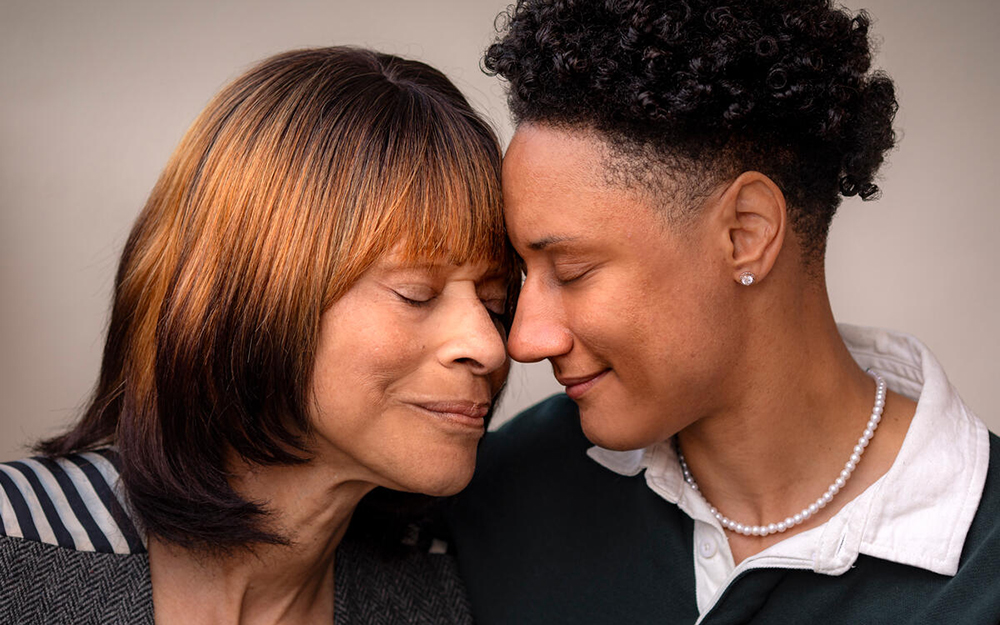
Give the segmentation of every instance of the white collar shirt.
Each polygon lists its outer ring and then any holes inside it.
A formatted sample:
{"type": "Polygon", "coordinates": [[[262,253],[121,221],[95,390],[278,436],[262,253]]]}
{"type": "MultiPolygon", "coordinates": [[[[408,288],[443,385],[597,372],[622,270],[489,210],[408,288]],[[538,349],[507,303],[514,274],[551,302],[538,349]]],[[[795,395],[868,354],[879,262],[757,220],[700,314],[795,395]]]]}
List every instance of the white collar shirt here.
{"type": "Polygon", "coordinates": [[[989,458],[989,432],[983,423],[965,406],[930,350],[913,336],[879,329],[840,325],[840,333],[859,366],[873,369],[884,377],[889,389],[918,401],[917,409],[896,459],[887,473],[823,524],[775,544],[735,566],[725,533],[704,499],[685,483],[673,446],[669,440],[639,450],[620,452],[592,446],[587,455],[608,469],[623,475],[636,475],[644,470],[646,483],[653,492],[677,506],[694,520],[694,564],[697,606],[703,618],[734,579],[747,570],[764,567],[812,570],[820,574],[839,575],[847,571],[861,554],[948,575],[956,574],[965,538],[977,510],[984,487],[989,458]]]}

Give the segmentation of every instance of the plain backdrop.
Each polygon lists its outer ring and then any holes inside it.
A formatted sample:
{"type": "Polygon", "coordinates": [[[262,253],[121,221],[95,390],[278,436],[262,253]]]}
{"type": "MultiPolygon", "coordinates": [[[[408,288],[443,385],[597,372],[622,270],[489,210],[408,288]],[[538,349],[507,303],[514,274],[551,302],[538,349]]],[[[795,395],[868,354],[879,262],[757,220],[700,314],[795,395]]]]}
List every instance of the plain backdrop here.
{"type": "MultiPolygon", "coordinates": [[[[505,143],[511,134],[501,83],[480,71],[481,53],[494,37],[494,18],[508,2],[492,0],[302,0],[264,1],[0,0],[0,406],[0,460],[22,455],[24,444],[60,430],[78,414],[97,375],[116,262],[131,224],[176,142],[218,88],[264,57],[290,48],[354,43],[420,59],[444,70],[496,125],[505,143]]],[[[894,76],[902,106],[896,123],[903,139],[882,174],[883,199],[875,203],[845,202],[833,226],[827,262],[829,288],[835,312],[842,321],[895,328],[917,335],[934,350],[967,402],[995,430],[1000,429],[999,365],[1000,333],[996,310],[1000,302],[999,216],[993,194],[1000,177],[995,151],[1000,142],[995,104],[999,102],[1000,4],[992,0],[871,0],[865,5],[875,17],[880,49],[877,64],[894,76]]],[[[547,363],[513,368],[500,419],[558,390],[547,363]]]]}

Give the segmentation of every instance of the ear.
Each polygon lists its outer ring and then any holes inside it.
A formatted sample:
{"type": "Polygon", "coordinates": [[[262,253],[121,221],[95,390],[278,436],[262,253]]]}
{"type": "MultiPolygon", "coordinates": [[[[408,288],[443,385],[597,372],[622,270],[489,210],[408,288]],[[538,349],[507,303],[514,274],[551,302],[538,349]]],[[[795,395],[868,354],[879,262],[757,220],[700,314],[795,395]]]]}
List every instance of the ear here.
{"type": "Polygon", "coordinates": [[[727,260],[731,266],[734,280],[740,282],[742,274],[752,272],[755,282],[764,279],[772,269],[784,242],[787,218],[786,203],[783,193],[770,178],[759,172],[748,171],[736,178],[722,194],[719,207],[727,228],[729,240],[727,260]]]}

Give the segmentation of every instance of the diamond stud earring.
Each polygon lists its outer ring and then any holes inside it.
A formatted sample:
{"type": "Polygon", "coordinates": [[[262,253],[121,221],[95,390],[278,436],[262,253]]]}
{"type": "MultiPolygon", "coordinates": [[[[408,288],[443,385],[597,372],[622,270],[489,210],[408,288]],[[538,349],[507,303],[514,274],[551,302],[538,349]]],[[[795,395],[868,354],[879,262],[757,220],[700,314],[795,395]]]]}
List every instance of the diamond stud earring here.
{"type": "Polygon", "coordinates": [[[750,286],[755,282],[756,278],[755,274],[751,272],[747,271],[741,274],[739,278],[740,283],[745,286],[750,286]]]}

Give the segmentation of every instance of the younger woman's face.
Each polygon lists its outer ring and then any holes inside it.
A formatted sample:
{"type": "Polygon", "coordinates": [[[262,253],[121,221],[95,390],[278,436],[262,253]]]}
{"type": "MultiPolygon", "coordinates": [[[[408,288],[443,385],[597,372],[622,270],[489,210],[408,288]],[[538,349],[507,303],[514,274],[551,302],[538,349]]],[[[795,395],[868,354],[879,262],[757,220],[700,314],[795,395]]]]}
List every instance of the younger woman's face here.
{"type": "Polygon", "coordinates": [[[589,134],[528,124],[518,128],[507,151],[502,172],[507,233],[527,268],[509,341],[510,355],[520,361],[550,360],[555,375],[579,407],[582,429],[592,442],[612,449],[636,449],[666,439],[703,416],[725,408],[727,376],[733,375],[742,330],[731,296],[736,288],[725,254],[730,240],[727,232],[702,214],[684,227],[667,225],[662,207],[634,192],[608,182],[602,142],[589,134]]]}
{"type": "Polygon", "coordinates": [[[473,473],[478,442],[484,433],[484,419],[510,368],[505,349],[505,334],[499,320],[506,307],[506,282],[487,263],[455,265],[443,261],[424,265],[406,264],[390,253],[369,270],[323,315],[312,382],[317,462],[329,461],[344,467],[344,477],[400,490],[438,495],[454,494],[467,484],[473,473]]]}

